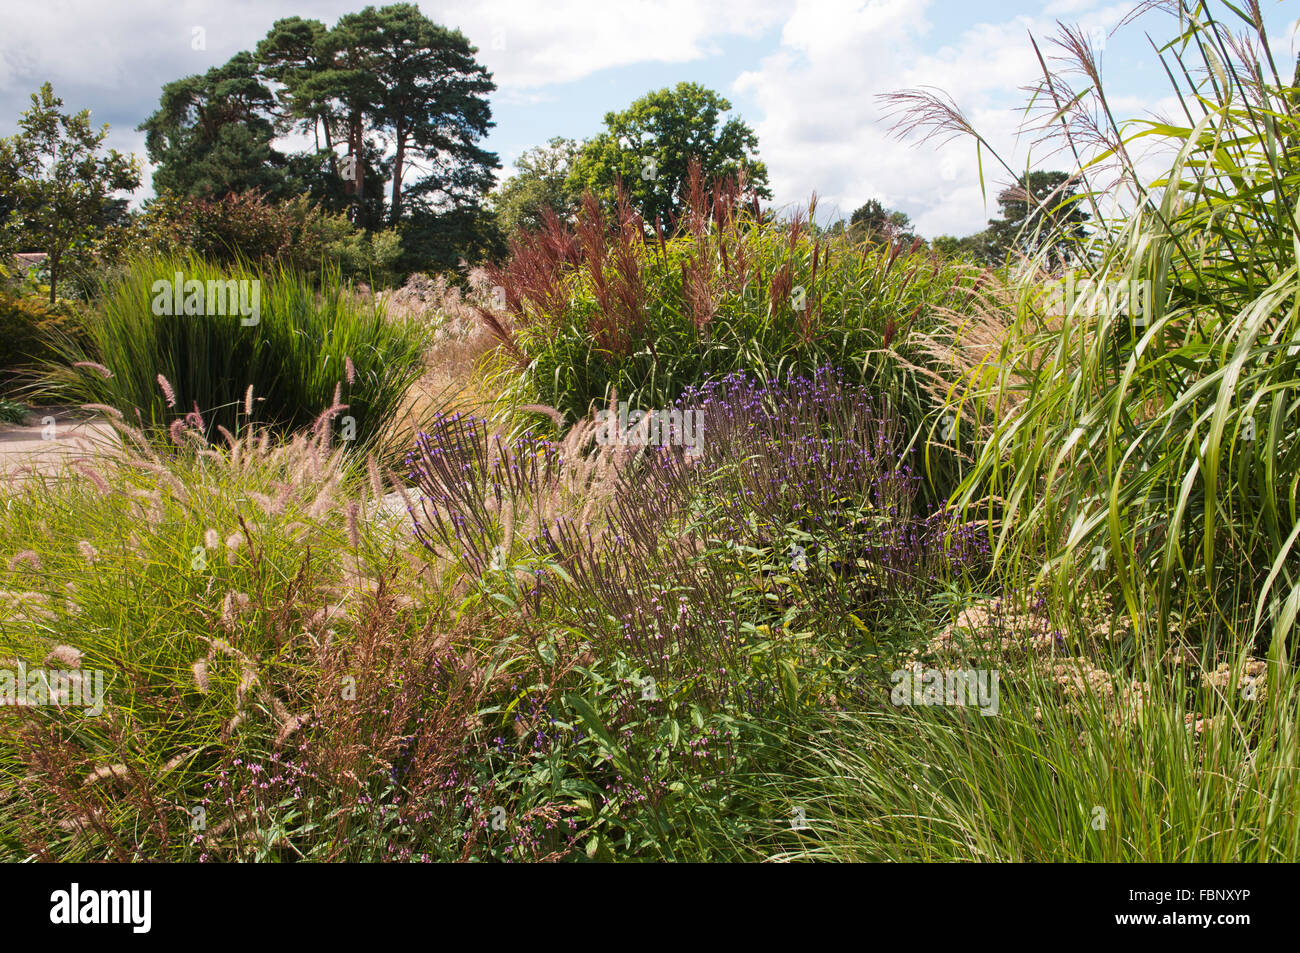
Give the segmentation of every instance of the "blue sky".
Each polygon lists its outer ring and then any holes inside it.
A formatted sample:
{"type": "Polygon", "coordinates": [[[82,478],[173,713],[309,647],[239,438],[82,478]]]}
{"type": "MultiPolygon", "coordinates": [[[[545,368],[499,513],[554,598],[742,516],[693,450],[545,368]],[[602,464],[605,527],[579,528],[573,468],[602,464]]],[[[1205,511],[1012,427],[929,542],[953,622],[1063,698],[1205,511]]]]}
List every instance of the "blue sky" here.
{"type": "MultiPolygon", "coordinates": [[[[1133,117],[1169,110],[1168,85],[1144,37],[1168,38],[1177,24],[1163,13],[1149,13],[1117,34],[1110,33],[1134,4],[1094,0],[642,0],[479,0],[419,5],[432,20],[464,30],[499,83],[492,104],[497,125],[485,145],[500,154],[505,176],[521,151],[559,134],[580,140],[599,131],[605,112],[622,108],[647,91],[690,79],[718,90],[756,131],[778,205],[804,204],[815,189],[823,213],[847,213],[871,197],[909,213],[923,235],[973,233],[997,208],[981,194],[971,143],[921,147],[892,140],[878,93],[924,84],[946,90],[1019,169],[1026,160],[1026,143],[1016,137],[1026,85],[1038,75],[1028,33],[1048,40],[1058,20],[1082,25],[1098,42],[1109,91],[1120,114],[1133,117]]],[[[144,156],[143,136],[133,130],[155,107],[163,83],[217,65],[239,50],[251,49],[277,18],[294,15],[333,21],[363,5],[355,0],[141,0],[131,4],[86,0],[46,0],[7,8],[0,40],[0,134],[9,134],[30,93],[48,78],[69,108],[91,108],[94,121],[112,124],[111,146],[144,156]],[[195,30],[202,30],[202,48],[195,49],[195,30]]],[[[1295,60],[1295,26],[1300,0],[1260,0],[1283,71],[1295,60]]],[[[1035,166],[1060,166],[1057,162],[1029,154],[1035,166]]]]}

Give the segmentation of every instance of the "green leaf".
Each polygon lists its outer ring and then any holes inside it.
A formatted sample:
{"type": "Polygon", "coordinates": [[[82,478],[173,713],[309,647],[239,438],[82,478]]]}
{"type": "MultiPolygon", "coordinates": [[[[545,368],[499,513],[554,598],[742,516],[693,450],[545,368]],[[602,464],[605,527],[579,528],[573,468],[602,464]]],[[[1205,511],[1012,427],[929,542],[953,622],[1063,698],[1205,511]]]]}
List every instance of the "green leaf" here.
{"type": "Polygon", "coordinates": [[[783,691],[789,706],[793,708],[797,706],[799,695],[799,681],[793,661],[784,658],[778,661],[778,667],[783,691]]]}
{"type": "Polygon", "coordinates": [[[606,729],[591,703],[579,695],[570,693],[563,696],[564,704],[576,711],[586,727],[597,738],[605,752],[619,769],[630,775],[631,768],[625,754],[606,729]]]}

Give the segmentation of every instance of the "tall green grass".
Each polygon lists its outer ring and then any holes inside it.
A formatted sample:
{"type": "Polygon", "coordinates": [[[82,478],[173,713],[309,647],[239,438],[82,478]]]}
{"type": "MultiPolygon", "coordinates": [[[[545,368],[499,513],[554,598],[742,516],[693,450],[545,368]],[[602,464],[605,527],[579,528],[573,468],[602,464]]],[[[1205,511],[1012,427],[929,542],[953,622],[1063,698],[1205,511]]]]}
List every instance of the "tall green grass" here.
{"type": "MultiPolygon", "coordinates": [[[[959,396],[996,423],[958,497],[971,511],[994,519],[1000,563],[1030,568],[1068,593],[1081,576],[1103,581],[1125,608],[1143,644],[1159,650],[1176,638],[1208,639],[1224,647],[1290,638],[1300,601],[1300,390],[1300,279],[1295,201],[1300,191],[1300,89],[1275,65],[1258,5],[1223,5],[1225,23],[1209,4],[1180,2],[1177,36],[1156,51],[1180,102],[1180,116],[1168,121],[1115,121],[1094,54],[1080,31],[1064,28],[1057,41],[1089,85],[1076,93],[1060,74],[1045,71],[1039,101],[1049,104],[1048,121],[1082,162],[1080,177],[1095,205],[1116,191],[1113,176],[1132,193],[1128,211],[1105,218],[1071,274],[1049,273],[1044,256],[1019,263],[1016,303],[998,374],[970,380],[959,396]],[[1166,173],[1148,182],[1134,155],[1156,142],[1171,156],[1166,173]],[[1088,279],[1105,292],[1052,303],[1051,282],[1088,279]]],[[[970,131],[966,121],[938,99],[912,94],[913,120],[952,131],[970,131]]]]}
{"type": "Polygon", "coordinates": [[[114,406],[130,421],[158,431],[198,407],[209,438],[222,426],[233,433],[243,418],[249,387],[253,393],[253,420],[285,434],[308,426],[334,404],[336,392],[347,410],[339,411],[333,426],[356,446],[370,444],[389,429],[408,387],[420,374],[423,341],[415,325],[390,320],[381,304],[359,301],[335,271],[326,270],[318,283],[286,269],[260,271],[242,263],[222,268],[197,258],[148,257],[135,260],[100,293],[87,347],[67,339],[62,342],[60,364],[47,367],[47,375],[70,400],[114,406]],[[178,272],[184,280],[258,282],[260,313],[256,324],[228,304],[224,314],[155,314],[155,282],[171,283],[178,272]],[[176,396],[171,407],[157,378],[165,377],[176,396]],[[90,361],[103,366],[112,376],[83,365],[90,361]]]}
{"type": "MultiPolygon", "coordinates": [[[[775,859],[916,862],[1293,862],[1300,856],[1300,812],[1292,795],[1300,768],[1300,738],[1294,673],[1253,700],[1209,687],[1191,673],[1150,670],[1140,714],[1118,715],[1092,694],[1068,706],[1047,665],[1016,681],[1004,670],[999,713],[988,718],[971,709],[905,707],[836,716],[804,739],[786,777],[746,779],[759,792],[778,783],[783,807],[800,806],[809,830],[773,837],[767,850],[775,859]],[[1202,721],[1186,721],[1189,697],[1202,721]]],[[[1131,684],[1128,676],[1109,676],[1120,694],[1131,684]]]]}
{"type": "MultiPolygon", "coordinates": [[[[974,415],[982,425],[976,456],[954,497],[970,519],[989,520],[998,580],[1042,587],[1064,651],[1102,667],[1117,693],[1142,682],[1141,715],[1121,718],[1095,695],[1063,697],[1061,659],[1041,662],[1026,673],[1004,670],[1002,711],[994,718],[963,710],[888,707],[835,716],[806,738],[780,797],[803,808],[811,828],[798,838],[785,831],[768,842],[777,859],[1084,861],[1294,861],[1300,818],[1293,805],[1300,746],[1293,627],[1300,603],[1300,394],[1300,237],[1295,206],[1300,187],[1300,85],[1274,63],[1259,6],[1179,2],[1175,37],[1156,50],[1181,103],[1176,120],[1115,120],[1095,56],[1081,31],[1063,27],[1056,41],[1086,86],[1046,67],[1036,101],[1079,163],[1085,199],[1100,211],[1108,195],[1129,194],[1077,249],[1072,269],[1054,271],[1045,253],[1009,263],[1012,299],[997,361],[976,367],[949,397],[953,413],[974,415]],[[1204,676],[1224,659],[1237,667],[1265,666],[1268,694],[1255,699],[1204,676]],[[1168,169],[1151,181],[1134,155],[1152,142],[1164,146],[1168,169]],[[1099,611],[1115,641],[1099,647],[1085,621],[1099,611]]],[[[894,95],[904,127],[928,133],[980,135],[950,101],[921,91],[894,95]]]]}

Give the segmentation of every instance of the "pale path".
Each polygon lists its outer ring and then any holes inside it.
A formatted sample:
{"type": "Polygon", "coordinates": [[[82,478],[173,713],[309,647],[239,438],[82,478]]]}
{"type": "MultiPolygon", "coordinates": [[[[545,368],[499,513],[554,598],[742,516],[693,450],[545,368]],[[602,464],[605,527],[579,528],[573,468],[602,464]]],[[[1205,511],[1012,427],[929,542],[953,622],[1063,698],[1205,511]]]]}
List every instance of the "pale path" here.
{"type": "Polygon", "coordinates": [[[114,428],[102,418],[88,419],[81,410],[66,408],[38,408],[28,420],[28,425],[0,424],[0,480],[7,482],[16,476],[25,468],[44,473],[58,472],[67,460],[120,446],[120,440],[114,428]],[[53,426],[42,425],[42,418],[54,417],[53,426]]]}

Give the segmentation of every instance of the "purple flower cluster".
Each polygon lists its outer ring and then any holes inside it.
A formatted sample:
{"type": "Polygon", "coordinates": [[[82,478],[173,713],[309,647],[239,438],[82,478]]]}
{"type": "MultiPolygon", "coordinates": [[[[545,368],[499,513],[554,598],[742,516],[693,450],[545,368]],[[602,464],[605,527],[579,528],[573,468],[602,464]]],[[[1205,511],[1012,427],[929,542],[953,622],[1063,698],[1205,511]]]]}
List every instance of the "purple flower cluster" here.
{"type": "MultiPolygon", "coordinates": [[[[535,574],[534,597],[545,589],[588,639],[598,659],[627,658],[680,703],[761,713],[779,703],[779,691],[740,676],[748,667],[747,612],[738,601],[737,561],[746,553],[766,553],[762,574],[797,580],[781,598],[797,598],[821,618],[869,615],[871,607],[901,595],[916,596],[954,572],[978,568],[989,550],[985,529],[962,523],[947,509],[918,514],[915,503],[921,479],[904,444],[902,422],[885,399],[845,382],[841,372],[825,368],[809,376],[766,382],[741,372],[685,392],[676,407],[700,411],[700,441],[692,448],[674,444],[650,449],[641,465],[624,470],[595,530],[561,514],[526,542],[565,572],[535,574]],[[803,550],[797,568],[787,555],[794,545],[803,550]]],[[[501,532],[499,516],[507,500],[537,498],[562,464],[555,444],[527,435],[511,443],[491,434],[486,420],[467,414],[443,414],[421,433],[408,462],[423,498],[415,533],[430,550],[455,555],[480,572],[487,571],[501,532]]],[[[615,705],[614,724],[633,723],[651,705],[630,685],[615,705]]],[[[542,734],[524,741],[542,750],[550,740],[542,734]]]]}
{"type": "Polygon", "coordinates": [[[986,531],[981,526],[962,523],[947,509],[918,515],[915,506],[922,480],[911,460],[916,451],[902,449],[902,423],[885,400],[872,396],[865,388],[846,386],[841,372],[826,367],[811,375],[769,384],[739,373],[686,392],[680,402],[702,409],[704,445],[698,460],[665,447],[643,480],[639,503],[653,508],[659,500],[708,500],[708,535],[714,539],[786,551],[794,540],[826,557],[818,565],[842,574],[869,577],[878,588],[918,581],[935,582],[942,574],[976,568],[989,551],[986,531]]]}
{"type": "Polygon", "coordinates": [[[491,432],[486,419],[472,414],[439,412],[417,437],[415,449],[405,458],[409,476],[420,491],[419,513],[412,512],[415,535],[424,546],[436,554],[463,560],[475,573],[482,574],[492,565],[494,549],[503,543],[497,517],[505,501],[535,499],[554,478],[561,463],[558,447],[552,442],[528,433],[510,442],[491,432]]]}

